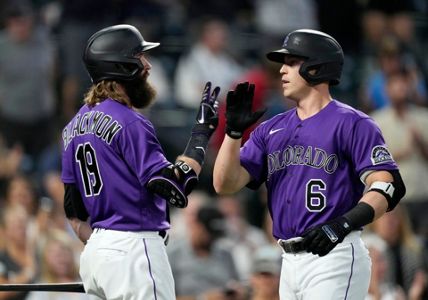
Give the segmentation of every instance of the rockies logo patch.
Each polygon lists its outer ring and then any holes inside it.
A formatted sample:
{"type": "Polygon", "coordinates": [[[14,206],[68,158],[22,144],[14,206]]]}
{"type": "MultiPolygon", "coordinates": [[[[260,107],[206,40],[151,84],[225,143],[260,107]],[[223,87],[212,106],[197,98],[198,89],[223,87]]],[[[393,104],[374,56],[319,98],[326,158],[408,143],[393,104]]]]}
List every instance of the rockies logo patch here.
{"type": "Polygon", "coordinates": [[[386,147],[380,145],[373,147],[371,154],[371,160],[373,165],[381,164],[387,162],[393,162],[393,160],[392,156],[386,147]]]}

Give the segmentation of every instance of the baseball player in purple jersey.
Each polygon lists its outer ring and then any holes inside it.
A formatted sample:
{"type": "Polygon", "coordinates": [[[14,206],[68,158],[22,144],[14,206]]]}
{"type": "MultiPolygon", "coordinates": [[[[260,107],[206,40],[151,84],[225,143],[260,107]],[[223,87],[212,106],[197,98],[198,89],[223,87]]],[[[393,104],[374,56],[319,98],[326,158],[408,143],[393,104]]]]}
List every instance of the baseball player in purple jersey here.
{"type": "Polygon", "coordinates": [[[218,87],[211,89],[211,83],[207,83],[202,94],[201,104],[186,148],[173,165],[166,159],[151,122],[134,109],[148,107],[156,93],[147,81],[151,66],[144,53],[160,44],[145,41],[137,29],[129,25],[117,25],[102,29],[89,38],[84,54],[83,59],[93,84],[85,98],[85,103],[63,130],[62,179],[65,185],[64,209],[77,235],[86,245],[81,255],[80,272],[86,292],[104,299],[162,299],[166,300],[175,299],[174,283],[165,248],[169,226],[168,203],[181,208],[187,206],[187,196],[195,186],[202,166],[208,142],[218,123],[217,108],[218,87]]]}
{"type": "Polygon", "coordinates": [[[329,86],[339,83],[344,57],[341,47],[335,39],[324,33],[312,30],[296,30],[287,35],[282,48],[267,54],[268,59],[282,64],[280,71],[284,96],[294,101],[297,107],[273,117],[259,125],[252,133],[249,140],[241,147],[242,132],[262,116],[263,111],[252,112],[251,108],[254,86],[248,83],[241,83],[227,95],[226,116],[226,135],[218,154],[214,168],[214,188],[220,194],[233,194],[245,186],[255,189],[264,182],[268,192],[268,206],[273,222],[273,234],[284,251],[280,287],[280,299],[364,299],[367,292],[370,276],[370,261],[367,250],[359,237],[362,227],[376,219],[388,210],[392,210],[403,196],[406,191],[397,167],[387,148],[379,128],[367,115],[330,97],[329,86]]]}

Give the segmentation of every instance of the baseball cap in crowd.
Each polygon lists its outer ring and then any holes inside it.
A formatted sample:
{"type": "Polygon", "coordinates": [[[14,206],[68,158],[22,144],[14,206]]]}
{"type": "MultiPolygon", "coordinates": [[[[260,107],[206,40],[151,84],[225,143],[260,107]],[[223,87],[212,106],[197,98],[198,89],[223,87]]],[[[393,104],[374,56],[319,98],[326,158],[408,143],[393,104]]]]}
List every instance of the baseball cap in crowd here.
{"type": "Polygon", "coordinates": [[[196,218],[198,222],[202,224],[209,233],[215,238],[222,237],[225,233],[226,225],[223,213],[217,208],[213,206],[203,206],[198,210],[196,218]]]}
{"type": "Polygon", "coordinates": [[[279,276],[281,272],[281,268],[282,258],[281,259],[282,252],[277,245],[268,245],[260,248],[256,251],[253,257],[252,266],[252,273],[267,273],[279,276]]]}

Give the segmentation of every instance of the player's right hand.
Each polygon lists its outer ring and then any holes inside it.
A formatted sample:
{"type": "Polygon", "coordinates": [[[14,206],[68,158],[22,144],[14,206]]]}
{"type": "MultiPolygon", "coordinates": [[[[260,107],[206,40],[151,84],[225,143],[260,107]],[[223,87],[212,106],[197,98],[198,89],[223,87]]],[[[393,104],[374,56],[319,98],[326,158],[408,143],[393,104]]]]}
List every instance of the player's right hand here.
{"type": "Polygon", "coordinates": [[[261,110],[254,112],[252,110],[253,99],[254,95],[255,85],[245,82],[237,84],[235,89],[228,92],[226,100],[226,134],[233,139],[240,139],[246,129],[255,123],[265,113],[266,109],[261,110]]]}
{"type": "Polygon", "coordinates": [[[209,138],[218,126],[218,112],[217,110],[219,105],[217,98],[220,92],[220,87],[216,87],[211,91],[211,82],[207,82],[205,86],[203,91],[201,100],[199,110],[196,117],[196,122],[192,131],[192,132],[196,131],[201,132],[207,134],[209,138]]]}

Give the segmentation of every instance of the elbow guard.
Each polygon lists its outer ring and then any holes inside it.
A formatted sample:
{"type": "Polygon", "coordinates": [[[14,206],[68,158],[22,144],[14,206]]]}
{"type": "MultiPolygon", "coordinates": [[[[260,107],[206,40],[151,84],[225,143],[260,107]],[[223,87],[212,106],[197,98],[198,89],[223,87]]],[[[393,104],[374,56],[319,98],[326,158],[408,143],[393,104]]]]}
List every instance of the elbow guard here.
{"type": "Polygon", "coordinates": [[[387,171],[393,176],[393,183],[379,182],[374,182],[367,191],[375,191],[383,195],[387,199],[388,203],[388,207],[387,211],[392,211],[395,207],[404,196],[406,192],[406,189],[404,183],[398,170],[387,171]]]}
{"type": "Polygon", "coordinates": [[[170,204],[179,208],[183,208],[187,206],[188,201],[187,197],[194,188],[198,182],[198,177],[193,169],[183,161],[178,161],[174,164],[162,169],[160,173],[152,177],[147,184],[148,190],[167,200],[170,204]]]}
{"type": "Polygon", "coordinates": [[[392,199],[391,197],[391,202],[389,202],[388,209],[388,211],[390,211],[395,208],[395,207],[399,202],[405,195],[406,191],[406,188],[401,176],[398,170],[391,170],[393,171],[389,171],[392,175],[394,180],[393,183],[395,189],[392,199]]]}

